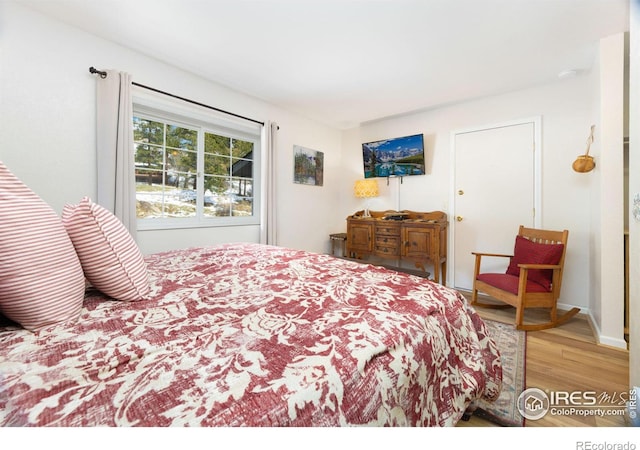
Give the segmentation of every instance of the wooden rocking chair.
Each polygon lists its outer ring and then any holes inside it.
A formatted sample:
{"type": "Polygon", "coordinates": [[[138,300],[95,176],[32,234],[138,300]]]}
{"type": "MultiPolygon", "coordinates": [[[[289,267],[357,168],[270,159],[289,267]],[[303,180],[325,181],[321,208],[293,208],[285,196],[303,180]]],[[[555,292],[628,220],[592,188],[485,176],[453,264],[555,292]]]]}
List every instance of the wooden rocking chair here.
{"type": "Polygon", "coordinates": [[[516,307],[515,325],[517,329],[528,330],[540,330],[554,327],[566,322],[581,310],[576,307],[558,317],[557,310],[557,301],[560,294],[568,234],[568,230],[556,231],[527,228],[520,226],[514,249],[514,255],[472,252],[475,256],[474,278],[471,305],[492,308],[516,307]],[[480,273],[481,259],[483,257],[507,257],[511,258],[507,273],[480,273]],[[550,320],[544,323],[524,324],[524,312],[526,308],[550,308],[550,320]],[[478,292],[482,292],[507,304],[497,304],[478,301],[478,292]]]}

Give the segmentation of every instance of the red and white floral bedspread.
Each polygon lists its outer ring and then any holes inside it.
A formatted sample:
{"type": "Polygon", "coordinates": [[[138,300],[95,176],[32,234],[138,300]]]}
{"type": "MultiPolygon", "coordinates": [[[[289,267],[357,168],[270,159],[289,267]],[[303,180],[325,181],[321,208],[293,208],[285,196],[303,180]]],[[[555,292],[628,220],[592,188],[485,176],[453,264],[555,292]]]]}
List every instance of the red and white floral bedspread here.
{"type": "Polygon", "coordinates": [[[153,291],[152,300],[130,303],[107,300],[98,293],[87,296],[80,320],[34,333],[13,327],[0,328],[0,425],[113,426],[253,426],[454,425],[471,402],[478,397],[493,398],[499,394],[502,373],[499,355],[481,319],[457,292],[417,277],[313,253],[256,244],[228,244],[219,246],[162,253],[146,257],[153,291]]]}

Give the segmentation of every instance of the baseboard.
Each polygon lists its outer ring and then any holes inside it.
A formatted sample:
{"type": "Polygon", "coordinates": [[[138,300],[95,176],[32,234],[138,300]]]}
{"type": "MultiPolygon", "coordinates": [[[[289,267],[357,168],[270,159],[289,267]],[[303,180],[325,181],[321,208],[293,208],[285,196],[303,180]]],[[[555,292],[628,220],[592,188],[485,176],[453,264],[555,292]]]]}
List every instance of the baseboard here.
{"type": "Polygon", "coordinates": [[[610,347],[620,350],[628,350],[628,344],[626,340],[603,335],[592,314],[590,310],[587,310],[585,314],[596,338],[598,344],[603,346],[610,347]]]}

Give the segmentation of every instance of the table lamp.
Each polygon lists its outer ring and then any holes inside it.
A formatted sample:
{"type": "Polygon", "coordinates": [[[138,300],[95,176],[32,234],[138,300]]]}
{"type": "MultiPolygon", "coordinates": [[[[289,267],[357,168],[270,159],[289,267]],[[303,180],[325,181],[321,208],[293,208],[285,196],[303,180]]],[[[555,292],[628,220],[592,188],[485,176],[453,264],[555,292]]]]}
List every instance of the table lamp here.
{"type": "MultiPolygon", "coordinates": [[[[376,178],[367,178],[369,179],[357,180],[354,185],[354,193],[357,198],[363,198],[367,199],[379,196],[378,184],[376,178]]],[[[371,217],[369,213],[368,200],[367,201],[363,215],[363,217],[371,217]]]]}

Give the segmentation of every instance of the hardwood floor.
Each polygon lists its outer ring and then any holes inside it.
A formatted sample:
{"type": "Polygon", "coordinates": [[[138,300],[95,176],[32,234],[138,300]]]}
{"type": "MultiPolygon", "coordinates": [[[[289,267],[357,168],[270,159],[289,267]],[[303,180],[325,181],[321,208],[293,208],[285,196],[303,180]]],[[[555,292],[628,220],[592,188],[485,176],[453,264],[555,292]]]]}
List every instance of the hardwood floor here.
{"type": "MultiPolygon", "coordinates": [[[[578,315],[559,327],[541,331],[527,332],[526,363],[526,388],[536,387],[546,392],[595,392],[597,396],[607,394],[612,397],[619,396],[608,402],[597,400],[597,408],[585,408],[580,411],[592,409],[613,410],[604,406],[618,403],[621,394],[628,398],[629,386],[629,365],[628,351],[598,344],[588,319],[583,315],[578,315]]],[[[628,414],[607,416],[570,414],[564,415],[547,413],[541,420],[526,420],[525,427],[619,427],[630,426],[628,414]]],[[[477,311],[482,317],[512,324],[515,317],[515,308],[497,310],[477,307],[477,311]]],[[[473,416],[468,422],[461,421],[457,426],[495,426],[495,424],[473,416]]],[[[537,310],[525,312],[525,317],[535,321],[537,310]]]]}

